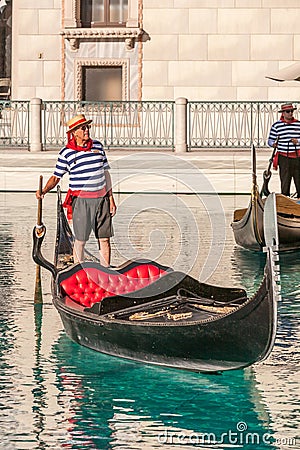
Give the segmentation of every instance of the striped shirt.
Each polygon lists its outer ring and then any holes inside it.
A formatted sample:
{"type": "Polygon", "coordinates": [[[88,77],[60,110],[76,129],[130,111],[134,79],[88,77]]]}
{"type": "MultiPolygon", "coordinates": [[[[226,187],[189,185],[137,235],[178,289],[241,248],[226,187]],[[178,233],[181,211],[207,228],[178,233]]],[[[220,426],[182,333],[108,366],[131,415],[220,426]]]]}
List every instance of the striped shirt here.
{"type": "Polygon", "coordinates": [[[91,192],[98,191],[106,187],[105,170],[110,169],[102,144],[98,141],[94,140],[91,149],[88,151],[78,151],[70,149],[66,147],[62,148],[59,153],[55,169],[53,175],[61,179],[65,173],[69,173],[69,189],[74,191],[78,190],[82,190],[91,192]]]}
{"type": "Polygon", "coordinates": [[[285,156],[296,157],[298,152],[300,157],[300,121],[297,120],[289,123],[279,120],[273,124],[270,130],[268,141],[268,144],[271,148],[278,137],[279,139],[277,147],[277,151],[285,156]],[[296,145],[290,140],[295,137],[298,141],[298,144],[296,145]]]}

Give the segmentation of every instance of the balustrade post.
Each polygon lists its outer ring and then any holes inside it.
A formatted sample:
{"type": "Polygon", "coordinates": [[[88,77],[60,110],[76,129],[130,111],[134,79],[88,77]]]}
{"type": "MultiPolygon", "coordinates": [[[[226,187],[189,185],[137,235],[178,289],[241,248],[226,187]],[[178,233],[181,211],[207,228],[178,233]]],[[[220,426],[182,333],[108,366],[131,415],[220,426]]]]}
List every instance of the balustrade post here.
{"type": "Polygon", "coordinates": [[[42,100],[39,98],[32,98],[30,101],[30,114],[29,147],[30,152],[38,152],[43,150],[42,141],[42,120],[41,116],[42,104],[42,100]]]}
{"type": "Polygon", "coordinates": [[[178,153],[187,152],[187,99],[182,97],[175,99],[175,152],[178,153]]]}

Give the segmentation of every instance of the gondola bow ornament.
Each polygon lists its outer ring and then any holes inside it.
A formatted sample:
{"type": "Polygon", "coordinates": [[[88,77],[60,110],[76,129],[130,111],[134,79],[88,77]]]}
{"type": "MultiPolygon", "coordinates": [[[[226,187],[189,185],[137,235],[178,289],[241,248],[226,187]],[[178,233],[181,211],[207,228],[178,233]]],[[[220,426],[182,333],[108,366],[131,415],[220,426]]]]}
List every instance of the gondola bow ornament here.
{"type": "Polygon", "coordinates": [[[273,166],[276,171],[277,170],[278,162],[278,154],[277,150],[279,139],[279,137],[277,137],[276,141],[275,141],[272,154],[270,160],[269,158],[269,163],[267,168],[263,173],[263,184],[260,195],[262,196],[263,195],[268,196],[270,193],[268,186],[270,180],[272,175],[271,168],[273,163],[273,166]]]}

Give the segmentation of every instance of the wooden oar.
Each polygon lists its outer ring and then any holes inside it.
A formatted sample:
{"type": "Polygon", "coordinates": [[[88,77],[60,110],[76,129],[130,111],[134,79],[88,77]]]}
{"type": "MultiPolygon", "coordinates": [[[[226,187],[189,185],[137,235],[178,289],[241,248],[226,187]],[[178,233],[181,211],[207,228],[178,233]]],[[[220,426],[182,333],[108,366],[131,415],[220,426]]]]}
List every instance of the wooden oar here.
{"type": "Polygon", "coordinates": [[[267,197],[270,193],[268,186],[271,176],[272,175],[271,168],[275,154],[276,153],[279,139],[277,136],[271,157],[269,160],[269,164],[267,169],[263,172],[263,176],[264,180],[262,188],[260,194],[260,196],[264,195],[267,197]]]}
{"type": "MultiPolygon", "coordinates": [[[[37,264],[36,267],[36,275],[35,286],[34,303],[43,303],[42,293],[41,274],[41,266],[37,264]]],[[[41,197],[38,201],[37,226],[39,226],[38,227],[42,225],[42,199],[41,197]]],[[[39,181],[39,192],[41,196],[42,194],[43,182],[43,177],[41,174],[39,181]]]]}
{"type": "Polygon", "coordinates": [[[253,189],[256,188],[257,184],[256,164],[256,150],[254,145],[252,145],[252,179],[252,183],[253,189]]]}

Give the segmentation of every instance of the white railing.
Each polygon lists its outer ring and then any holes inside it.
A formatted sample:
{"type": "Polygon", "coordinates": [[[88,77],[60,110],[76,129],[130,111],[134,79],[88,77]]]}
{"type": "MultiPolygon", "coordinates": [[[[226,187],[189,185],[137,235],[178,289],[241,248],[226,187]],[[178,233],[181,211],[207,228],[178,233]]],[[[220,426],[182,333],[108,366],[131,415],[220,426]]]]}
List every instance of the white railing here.
{"type": "Polygon", "coordinates": [[[0,101],[0,147],[14,147],[18,146],[23,147],[29,147],[29,101],[0,101]]]}
{"type": "Polygon", "coordinates": [[[267,147],[267,141],[271,125],[279,118],[278,111],[280,108],[281,103],[277,102],[189,102],[188,105],[189,140],[188,145],[189,149],[202,148],[248,148],[253,144],[258,147],[267,147]]]}
{"type": "MultiPolygon", "coordinates": [[[[43,101],[37,98],[30,101],[0,101],[0,147],[25,147],[33,151],[38,151],[61,147],[66,141],[67,122],[73,116],[80,113],[93,120],[91,135],[102,141],[105,147],[118,148],[154,148],[169,149],[182,152],[208,148],[230,148],[249,149],[253,143],[257,147],[266,147],[270,126],[279,118],[280,102],[198,102],[180,98],[175,101],[113,102],[79,102],[43,101]]],[[[294,102],[295,107],[299,109],[299,104],[294,102]]]]}
{"type": "Polygon", "coordinates": [[[85,114],[87,118],[92,119],[91,130],[91,135],[101,141],[105,147],[155,147],[174,148],[174,102],[131,102],[128,101],[124,102],[103,102],[99,103],[87,102],[43,102],[43,139],[44,147],[48,148],[52,146],[60,146],[65,143],[66,135],[66,124],[70,118],[77,114],[85,114]]]}

